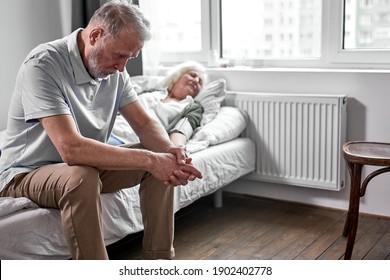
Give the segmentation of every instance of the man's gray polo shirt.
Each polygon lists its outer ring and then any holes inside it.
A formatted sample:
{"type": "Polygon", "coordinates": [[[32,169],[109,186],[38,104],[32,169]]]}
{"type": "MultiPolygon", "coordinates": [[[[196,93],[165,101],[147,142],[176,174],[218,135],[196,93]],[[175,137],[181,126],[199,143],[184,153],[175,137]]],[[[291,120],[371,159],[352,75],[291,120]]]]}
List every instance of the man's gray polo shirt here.
{"type": "Polygon", "coordinates": [[[18,72],[15,89],[10,104],[5,144],[2,148],[0,159],[0,191],[16,174],[28,172],[41,166],[49,164],[63,162],[60,156],[44,130],[38,119],[45,117],[64,114],[72,116],[81,135],[103,142],[108,140],[119,108],[136,101],[138,97],[134,90],[127,72],[117,73],[103,79],[93,80],[84,67],[77,44],[77,38],[80,28],[65,38],[37,46],[27,57],[18,72]]]}

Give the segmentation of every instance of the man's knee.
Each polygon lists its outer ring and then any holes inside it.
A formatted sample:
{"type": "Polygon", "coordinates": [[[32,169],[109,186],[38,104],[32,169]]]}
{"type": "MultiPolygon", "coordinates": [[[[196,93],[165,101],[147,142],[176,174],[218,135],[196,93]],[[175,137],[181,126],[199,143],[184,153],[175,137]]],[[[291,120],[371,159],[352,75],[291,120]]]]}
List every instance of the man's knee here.
{"type": "Polygon", "coordinates": [[[101,190],[101,184],[99,176],[99,172],[96,168],[89,166],[70,166],[66,172],[66,182],[67,188],[66,186],[68,192],[72,192],[76,191],[79,193],[84,193],[87,195],[91,196],[95,195],[99,195],[101,190]]]}

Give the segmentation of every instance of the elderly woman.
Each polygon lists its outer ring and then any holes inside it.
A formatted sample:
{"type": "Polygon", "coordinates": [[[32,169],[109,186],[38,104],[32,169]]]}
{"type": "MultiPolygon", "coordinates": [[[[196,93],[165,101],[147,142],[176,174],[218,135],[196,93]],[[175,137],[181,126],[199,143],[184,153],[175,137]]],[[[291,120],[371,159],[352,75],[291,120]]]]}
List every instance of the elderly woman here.
{"type": "MultiPolygon", "coordinates": [[[[140,101],[149,113],[161,123],[166,129],[173,143],[181,146],[185,145],[188,140],[192,135],[194,131],[200,124],[203,110],[200,104],[194,101],[195,96],[199,93],[203,86],[206,82],[207,76],[205,68],[197,62],[190,61],[178,65],[173,68],[161,82],[160,89],[140,94],[140,101]]],[[[122,143],[128,141],[136,141],[136,139],[132,139],[129,132],[130,127],[125,128],[126,125],[118,115],[117,123],[113,129],[111,143],[115,144],[115,140],[120,140],[122,143]]]]}

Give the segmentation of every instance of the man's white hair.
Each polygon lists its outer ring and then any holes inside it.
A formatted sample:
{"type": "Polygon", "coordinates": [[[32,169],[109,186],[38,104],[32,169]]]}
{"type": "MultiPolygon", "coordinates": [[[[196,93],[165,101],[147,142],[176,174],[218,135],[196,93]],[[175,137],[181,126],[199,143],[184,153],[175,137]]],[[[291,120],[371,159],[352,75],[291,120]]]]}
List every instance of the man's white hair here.
{"type": "Polygon", "coordinates": [[[192,70],[197,72],[203,81],[204,86],[207,82],[207,77],[206,68],[201,64],[197,62],[193,61],[188,61],[177,65],[170,70],[166,76],[162,81],[162,86],[167,88],[169,92],[170,91],[174,83],[186,72],[192,70]]]}

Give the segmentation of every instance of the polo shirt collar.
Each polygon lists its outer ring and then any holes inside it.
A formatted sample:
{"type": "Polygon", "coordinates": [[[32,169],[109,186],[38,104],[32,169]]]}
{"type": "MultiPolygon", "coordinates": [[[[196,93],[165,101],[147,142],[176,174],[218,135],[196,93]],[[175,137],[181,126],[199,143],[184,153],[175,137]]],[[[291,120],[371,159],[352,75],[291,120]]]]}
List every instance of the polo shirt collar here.
{"type": "Polygon", "coordinates": [[[77,40],[78,34],[84,29],[80,28],[70,34],[68,42],[68,49],[70,57],[70,61],[72,66],[74,75],[76,82],[78,85],[91,82],[96,82],[89,74],[84,65],[81,57],[79,48],[77,42],[77,40]]]}

